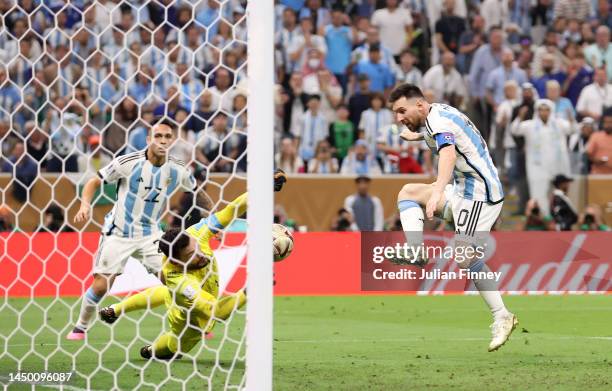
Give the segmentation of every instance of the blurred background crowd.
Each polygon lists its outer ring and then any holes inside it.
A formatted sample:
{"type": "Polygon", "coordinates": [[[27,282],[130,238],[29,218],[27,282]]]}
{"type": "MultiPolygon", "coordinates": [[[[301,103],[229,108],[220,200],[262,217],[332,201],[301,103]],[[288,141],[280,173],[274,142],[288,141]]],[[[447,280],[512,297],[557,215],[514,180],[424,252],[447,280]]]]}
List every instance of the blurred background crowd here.
{"type": "MultiPolygon", "coordinates": [[[[386,101],[391,90],[398,83],[410,82],[421,87],[428,101],[450,104],[464,111],[478,126],[504,181],[506,192],[519,198],[519,211],[525,215],[525,229],[584,227],[590,222],[603,228],[599,210],[576,211],[563,190],[575,175],[612,174],[612,1],[601,0],[279,0],[275,7],[275,165],[289,173],[346,174],[362,176],[357,186],[363,189],[371,179],[384,174],[421,173],[435,175],[435,158],[424,143],[402,141],[386,101]],[[564,222],[558,215],[572,215],[576,216],[564,222]]],[[[246,76],[246,1],[189,0],[119,1],[0,0],[0,114],[1,170],[18,178],[14,196],[26,201],[28,186],[41,172],[76,173],[84,180],[116,156],[145,148],[148,126],[159,116],[171,117],[179,127],[179,140],[171,153],[190,163],[202,179],[210,172],[240,172],[246,170],[247,99],[246,76]]],[[[361,203],[359,197],[347,201],[334,227],[353,229],[381,229],[394,226],[378,216],[383,211],[375,202],[361,203]],[[376,213],[360,226],[353,204],[366,205],[368,213],[376,213]]]]}

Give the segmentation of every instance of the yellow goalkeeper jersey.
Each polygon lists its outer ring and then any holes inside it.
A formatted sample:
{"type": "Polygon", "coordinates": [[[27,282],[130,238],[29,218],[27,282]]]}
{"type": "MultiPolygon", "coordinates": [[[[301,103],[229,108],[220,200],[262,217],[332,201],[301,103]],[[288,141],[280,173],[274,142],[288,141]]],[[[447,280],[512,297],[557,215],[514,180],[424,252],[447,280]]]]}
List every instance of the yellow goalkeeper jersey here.
{"type": "Polygon", "coordinates": [[[198,241],[199,246],[202,253],[212,258],[208,265],[200,269],[195,269],[185,270],[183,266],[169,262],[165,256],[163,260],[163,271],[167,287],[171,289],[181,289],[181,286],[186,279],[193,281],[194,278],[200,282],[202,289],[216,297],[218,297],[219,284],[218,279],[218,265],[210,244],[210,240],[213,236],[226,227],[235,219],[239,217],[245,213],[247,205],[247,193],[243,193],[223,209],[206,218],[201,219],[198,223],[193,225],[186,229],[187,233],[198,241]]]}

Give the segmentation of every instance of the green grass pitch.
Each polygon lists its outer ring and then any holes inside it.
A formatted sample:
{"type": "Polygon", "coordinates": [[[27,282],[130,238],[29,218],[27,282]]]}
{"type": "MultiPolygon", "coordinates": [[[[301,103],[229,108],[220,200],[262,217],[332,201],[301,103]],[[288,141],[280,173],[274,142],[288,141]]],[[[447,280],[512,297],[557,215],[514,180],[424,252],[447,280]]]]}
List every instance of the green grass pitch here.
{"type": "MultiPolygon", "coordinates": [[[[612,390],[612,295],[583,296],[506,296],[507,306],[519,316],[520,324],[509,342],[497,352],[487,353],[490,317],[484,303],[478,296],[405,296],[279,297],[275,299],[274,348],[274,390],[281,390],[566,390],[612,390]]],[[[2,302],[0,326],[0,375],[4,379],[18,368],[15,359],[22,360],[21,372],[44,371],[43,357],[48,357],[50,371],[69,371],[75,356],[77,372],[90,376],[90,384],[76,375],[71,382],[72,390],[89,387],[93,389],[149,389],[161,385],[164,390],[180,389],[181,384],[168,378],[187,380],[187,389],[222,389],[226,385],[237,386],[244,372],[244,361],[233,359],[244,355],[244,350],[238,348],[245,320],[239,315],[227,326],[220,324],[215,328],[215,339],[208,343],[208,351],[201,347],[195,358],[184,358],[171,364],[144,361],[139,355],[140,347],[154,338],[162,328],[162,310],[139,319],[140,313],[121,318],[112,328],[98,321],[88,335],[89,346],[62,339],[69,328],[67,321],[74,300],[53,303],[45,298],[32,303],[20,298],[2,302]],[[9,307],[23,312],[19,323],[17,313],[9,307]],[[52,330],[62,330],[60,336],[52,330]]],[[[12,384],[9,389],[31,389],[31,386],[12,384]]]]}

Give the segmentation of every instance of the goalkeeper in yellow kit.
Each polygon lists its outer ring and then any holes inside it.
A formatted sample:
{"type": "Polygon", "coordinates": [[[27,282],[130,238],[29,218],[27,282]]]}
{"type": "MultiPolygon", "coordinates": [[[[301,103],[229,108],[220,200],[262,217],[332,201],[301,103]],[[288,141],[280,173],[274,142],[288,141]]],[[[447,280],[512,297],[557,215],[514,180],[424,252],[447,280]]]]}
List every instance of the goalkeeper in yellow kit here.
{"type": "MultiPolygon", "coordinates": [[[[164,255],[164,264],[162,272],[162,281],[166,286],[153,287],[130,297],[119,303],[101,310],[99,315],[108,323],[113,323],[120,314],[140,309],[151,308],[165,303],[168,309],[168,318],[171,330],[158,338],[153,345],[145,345],[140,352],[143,358],[169,359],[190,351],[201,339],[204,331],[209,331],[212,327],[214,320],[225,320],[237,309],[241,308],[246,303],[246,294],[244,290],[218,299],[219,284],[217,263],[209,243],[210,239],[227,226],[236,218],[244,214],[247,206],[247,194],[245,193],[235,199],[225,208],[183,231],[178,228],[169,229],[160,240],[159,249],[164,255]]],[[[279,192],[286,180],[286,175],[278,169],[274,176],[274,190],[279,192]]]]}

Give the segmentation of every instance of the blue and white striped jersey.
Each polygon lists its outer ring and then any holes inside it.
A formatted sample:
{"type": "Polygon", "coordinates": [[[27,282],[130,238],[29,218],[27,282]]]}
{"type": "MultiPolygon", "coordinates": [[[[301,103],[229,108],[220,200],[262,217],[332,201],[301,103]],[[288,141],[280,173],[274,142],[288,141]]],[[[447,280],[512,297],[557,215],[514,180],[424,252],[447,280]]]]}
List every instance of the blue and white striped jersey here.
{"type": "Polygon", "coordinates": [[[457,152],[457,158],[453,174],[456,194],[466,199],[480,201],[485,201],[490,204],[495,204],[503,201],[504,195],[502,185],[486,144],[479,131],[467,116],[455,108],[445,104],[433,103],[426,119],[425,141],[432,150],[438,151],[446,145],[453,144],[457,152]]]}
{"type": "Polygon", "coordinates": [[[114,160],[107,166],[99,170],[98,175],[105,183],[117,183],[117,197],[114,207],[105,217],[103,233],[107,235],[114,234],[122,237],[137,238],[145,237],[159,232],[159,222],[166,209],[167,202],[177,187],[185,191],[194,191],[197,185],[195,179],[183,162],[172,157],[162,166],[154,166],[146,157],[146,149],[122,156],[114,160]]]}

